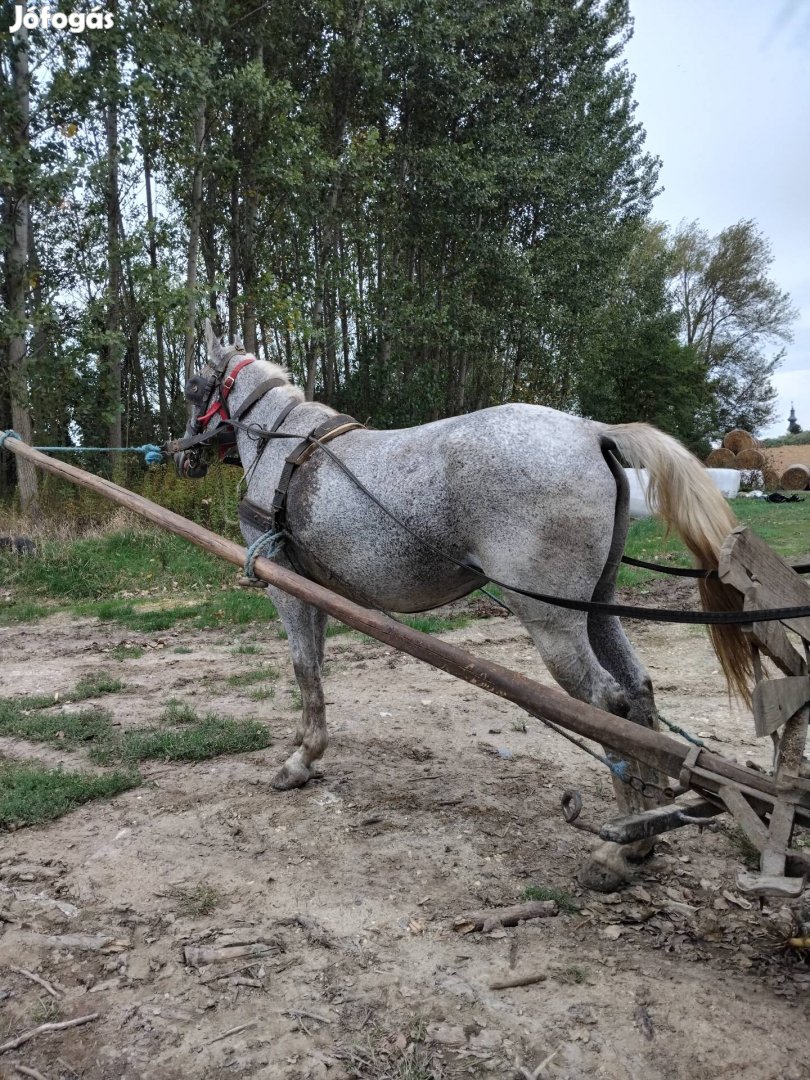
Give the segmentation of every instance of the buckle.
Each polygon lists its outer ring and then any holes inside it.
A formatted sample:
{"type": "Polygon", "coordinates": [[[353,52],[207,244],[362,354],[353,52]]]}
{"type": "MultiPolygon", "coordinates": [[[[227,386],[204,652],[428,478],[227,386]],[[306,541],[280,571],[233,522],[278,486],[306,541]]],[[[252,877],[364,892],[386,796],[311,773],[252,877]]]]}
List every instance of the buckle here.
{"type": "Polygon", "coordinates": [[[229,393],[235,383],[235,379],[233,375],[228,375],[223,381],[223,389],[226,394],[229,393]]]}

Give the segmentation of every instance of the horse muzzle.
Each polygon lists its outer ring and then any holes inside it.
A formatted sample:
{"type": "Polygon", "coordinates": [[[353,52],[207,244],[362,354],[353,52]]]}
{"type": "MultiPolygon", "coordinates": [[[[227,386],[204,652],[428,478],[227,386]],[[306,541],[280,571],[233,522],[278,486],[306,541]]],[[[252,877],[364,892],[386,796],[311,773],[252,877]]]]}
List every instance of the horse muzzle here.
{"type": "Polygon", "coordinates": [[[190,453],[186,451],[182,451],[174,455],[174,459],[176,472],[179,477],[185,479],[202,479],[207,475],[208,469],[208,465],[204,462],[199,454],[190,453]]]}

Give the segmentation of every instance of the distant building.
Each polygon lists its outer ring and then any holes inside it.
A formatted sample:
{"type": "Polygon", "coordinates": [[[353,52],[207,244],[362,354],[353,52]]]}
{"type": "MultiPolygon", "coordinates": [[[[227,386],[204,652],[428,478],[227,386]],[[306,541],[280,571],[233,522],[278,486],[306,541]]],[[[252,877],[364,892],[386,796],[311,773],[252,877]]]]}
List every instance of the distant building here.
{"type": "Polygon", "coordinates": [[[796,419],[795,410],[792,402],[791,404],[791,408],[788,420],[788,434],[799,434],[803,429],[796,419]]]}

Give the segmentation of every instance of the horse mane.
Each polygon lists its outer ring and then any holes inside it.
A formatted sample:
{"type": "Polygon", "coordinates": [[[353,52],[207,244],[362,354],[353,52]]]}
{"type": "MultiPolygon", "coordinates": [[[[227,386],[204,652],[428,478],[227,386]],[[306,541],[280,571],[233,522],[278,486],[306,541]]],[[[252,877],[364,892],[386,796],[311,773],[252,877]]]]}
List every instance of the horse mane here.
{"type": "Polygon", "coordinates": [[[301,402],[305,402],[305,393],[301,388],[294,385],[290,373],[283,367],[275,363],[257,358],[255,362],[254,369],[258,369],[263,379],[279,378],[284,379],[287,384],[285,388],[291,396],[301,402]]]}

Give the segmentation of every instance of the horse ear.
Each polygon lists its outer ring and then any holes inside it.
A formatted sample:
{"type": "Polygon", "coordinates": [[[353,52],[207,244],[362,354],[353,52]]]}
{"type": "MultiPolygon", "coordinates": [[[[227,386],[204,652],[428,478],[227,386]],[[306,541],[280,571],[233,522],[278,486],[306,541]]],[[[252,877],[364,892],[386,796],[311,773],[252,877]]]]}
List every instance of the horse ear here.
{"type": "Polygon", "coordinates": [[[237,332],[234,336],[234,345],[236,349],[240,350],[240,351],[244,349],[244,345],[242,335],[237,332]]]}
{"type": "Polygon", "coordinates": [[[206,317],[204,327],[204,334],[206,350],[206,353],[209,358],[213,357],[216,344],[216,340],[210,319],[206,317]]]}

